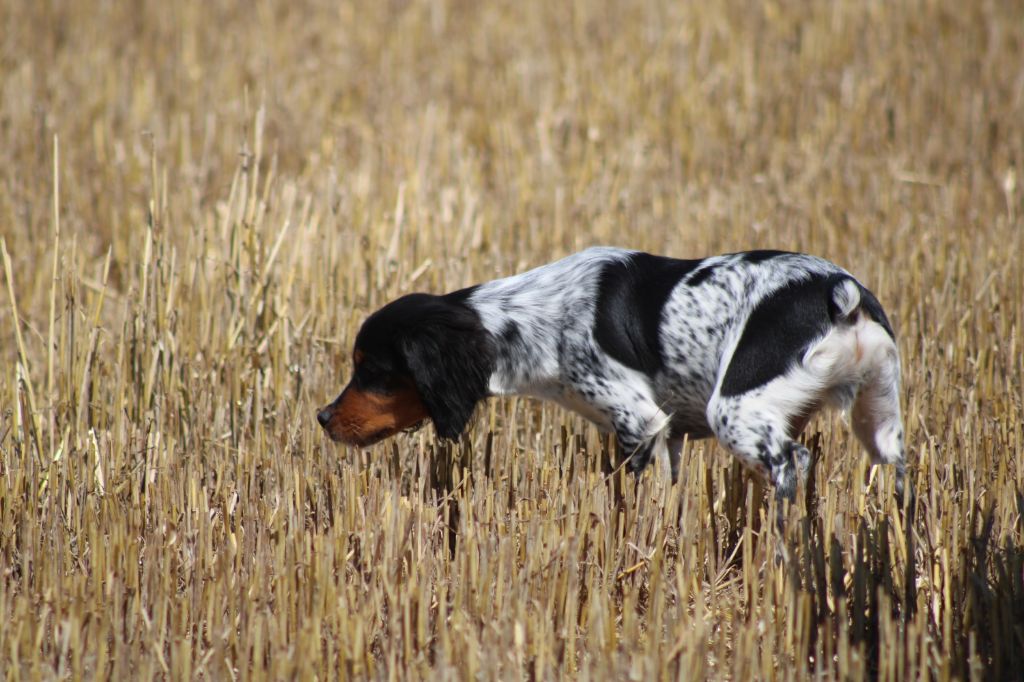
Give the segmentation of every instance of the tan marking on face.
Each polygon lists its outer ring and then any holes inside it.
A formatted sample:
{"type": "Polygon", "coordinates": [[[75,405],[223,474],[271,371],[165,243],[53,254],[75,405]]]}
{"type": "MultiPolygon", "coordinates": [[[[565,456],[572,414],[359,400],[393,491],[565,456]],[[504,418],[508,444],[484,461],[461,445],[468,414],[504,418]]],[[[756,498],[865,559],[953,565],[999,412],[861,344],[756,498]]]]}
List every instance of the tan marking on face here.
{"type": "Polygon", "coordinates": [[[332,412],[324,428],[333,440],[360,446],[366,446],[391,436],[402,430],[410,428],[429,416],[414,386],[404,386],[389,394],[361,391],[350,385],[330,408],[332,412]]]}

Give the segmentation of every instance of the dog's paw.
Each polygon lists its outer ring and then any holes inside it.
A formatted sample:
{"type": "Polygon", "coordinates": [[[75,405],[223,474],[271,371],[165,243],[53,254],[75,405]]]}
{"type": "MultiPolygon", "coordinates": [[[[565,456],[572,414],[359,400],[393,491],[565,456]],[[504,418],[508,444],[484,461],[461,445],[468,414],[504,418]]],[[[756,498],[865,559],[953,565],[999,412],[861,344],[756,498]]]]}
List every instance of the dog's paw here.
{"type": "Polygon", "coordinates": [[[626,464],[627,470],[632,474],[638,476],[646,469],[649,464],[649,460],[641,455],[641,453],[637,453],[628,460],[626,464]]]}
{"type": "Polygon", "coordinates": [[[632,454],[628,459],[626,463],[627,470],[631,473],[637,476],[641,475],[651,463],[652,459],[653,448],[649,444],[635,449],[632,454]]]}
{"type": "Polygon", "coordinates": [[[797,472],[800,481],[805,481],[809,470],[811,459],[811,454],[808,448],[801,444],[795,441],[791,441],[790,446],[790,450],[797,472]]]}

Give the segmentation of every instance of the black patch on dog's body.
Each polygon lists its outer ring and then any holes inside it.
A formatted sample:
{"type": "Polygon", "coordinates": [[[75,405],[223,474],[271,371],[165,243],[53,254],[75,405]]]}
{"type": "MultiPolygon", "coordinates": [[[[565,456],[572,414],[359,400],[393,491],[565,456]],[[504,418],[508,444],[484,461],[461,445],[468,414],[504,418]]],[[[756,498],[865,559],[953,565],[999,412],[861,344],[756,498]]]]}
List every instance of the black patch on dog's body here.
{"type": "Polygon", "coordinates": [[[894,331],[880,303],[875,296],[871,292],[858,282],[857,285],[860,291],[861,297],[861,308],[867,313],[870,318],[881,326],[895,342],[895,336],[894,331]]]}
{"type": "Polygon", "coordinates": [[[823,336],[834,323],[837,311],[832,300],[832,292],[836,285],[850,277],[844,274],[812,275],[805,280],[790,283],[764,298],[750,314],[722,381],[720,394],[727,397],[744,393],[786,373],[802,356],[811,343],[823,336]]]}
{"type": "Polygon", "coordinates": [[[661,317],[665,302],[676,285],[704,261],[698,260],[682,260],[642,253],[632,253],[624,260],[606,263],[600,271],[594,325],[594,337],[600,347],[610,356],[627,367],[652,375],[662,367],[663,357],[659,336],[661,317]]]}
{"type": "Polygon", "coordinates": [[[522,336],[518,326],[513,322],[507,322],[500,335],[503,342],[508,345],[514,345],[522,342],[522,336]]]}
{"type": "Polygon", "coordinates": [[[714,265],[707,265],[696,270],[687,278],[686,283],[689,286],[698,286],[707,280],[713,273],[716,269],[714,265]]]}
{"type": "Polygon", "coordinates": [[[792,252],[777,250],[762,249],[764,250],[755,250],[742,252],[743,260],[749,263],[756,264],[781,256],[793,255],[792,252]]]}

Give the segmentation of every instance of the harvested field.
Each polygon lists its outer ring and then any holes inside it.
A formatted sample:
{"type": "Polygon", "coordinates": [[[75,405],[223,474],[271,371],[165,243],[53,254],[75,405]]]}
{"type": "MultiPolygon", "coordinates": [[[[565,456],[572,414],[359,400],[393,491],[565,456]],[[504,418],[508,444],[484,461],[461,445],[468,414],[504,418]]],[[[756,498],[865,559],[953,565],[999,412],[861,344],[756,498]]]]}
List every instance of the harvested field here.
{"type": "Polygon", "coordinates": [[[334,3],[315,0],[80,2],[0,0],[0,666],[5,679],[768,679],[1013,679],[1024,665],[1024,5],[1018,0],[809,3],[405,0],[334,3]],[[612,244],[687,258],[758,247],[808,251],[841,263],[875,291],[894,321],[903,362],[903,408],[917,504],[904,515],[892,499],[893,476],[873,470],[839,416],[820,417],[804,433],[820,457],[781,538],[763,490],[712,440],[687,444],[679,485],[652,471],[638,482],[614,470],[615,450],[593,426],[556,407],[518,398],[483,403],[461,444],[441,446],[429,427],[362,451],[330,444],[314,417],[348,379],[350,342],[368,312],[410,290],[441,292],[522,270],[595,244],[612,244]],[[775,564],[780,542],[792,559],[775,564]]]}

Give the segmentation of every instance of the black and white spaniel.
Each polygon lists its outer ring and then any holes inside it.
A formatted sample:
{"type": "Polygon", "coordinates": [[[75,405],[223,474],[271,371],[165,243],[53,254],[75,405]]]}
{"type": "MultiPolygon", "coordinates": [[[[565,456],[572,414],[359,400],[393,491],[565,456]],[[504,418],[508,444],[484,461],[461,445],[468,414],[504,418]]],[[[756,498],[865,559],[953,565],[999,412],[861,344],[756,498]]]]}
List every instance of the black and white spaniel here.
{"type": "Polygon", "coordinates": [[[772,482],[780,499],[792,499],[810,453],[796,440],[811,416],[825,405],[850,411],[853,430],[875,463],[895,464],[898,491],[902,492],[905,463],[899,396],[899,361],[893,331],[877,299],[844,269],[811,255],[771,251],[751,251],[696,260],[682,260],[599,246],[524,273],[441,295],[414,293],[398,299],[369,316],[355,338],[353,378],[336,400],[318,412],[317,419],[332,439],[364,447],[430,418],[441,438],[459,438],[479,401],[489,396],[519,394],[554,400],[615,434],[632,472],[641,473],[655,456],[667,456],[673,481],[677,479],[683,438],[699,439],[713,435],[740,460],[772,482]]]}

